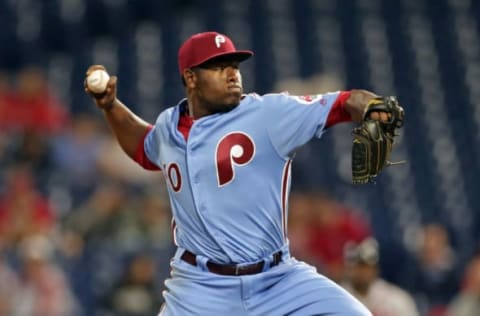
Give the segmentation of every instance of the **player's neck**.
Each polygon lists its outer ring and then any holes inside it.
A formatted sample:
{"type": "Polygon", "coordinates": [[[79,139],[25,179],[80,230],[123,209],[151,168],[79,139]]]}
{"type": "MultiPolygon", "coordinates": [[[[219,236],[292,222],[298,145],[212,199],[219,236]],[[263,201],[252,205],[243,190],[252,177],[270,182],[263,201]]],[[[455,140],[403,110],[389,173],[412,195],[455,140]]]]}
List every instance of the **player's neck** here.
{"type": "Polygon", "coordinates": [[[195,120],[205,115],[199,115],[201,114],[194,110],[194,106],[189,102],[187,104],[186,111],[186,115],[190,117],[193,120],[195,120]]]}
{"type": "Polygon", "coordinates": [[[187,98],[187,113],[195,120],[199,119],[203,117],[219,113],[225,113],[230,111],[237,107],[240,104],[220,104],[208,103],[207,101],[193,98],[187,98]]]}
{"type": "Polygon", "coordinates": [[[196,120],[205,116],[211,115],[212,113],[208,111],[207,107],[200,106],[198,102],[196,103],[192,101],[189,100],[187,104],[187,108],[186,113],[194,120],[196,120]]]}

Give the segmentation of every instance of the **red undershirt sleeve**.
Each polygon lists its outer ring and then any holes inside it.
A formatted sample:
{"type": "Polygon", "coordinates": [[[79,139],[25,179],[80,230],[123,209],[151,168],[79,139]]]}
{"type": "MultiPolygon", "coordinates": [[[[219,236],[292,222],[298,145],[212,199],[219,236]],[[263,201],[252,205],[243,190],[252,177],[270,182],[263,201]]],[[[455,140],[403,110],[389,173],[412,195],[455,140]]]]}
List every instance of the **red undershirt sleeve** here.
{"type": "Polygon", "coordinates": [[[343,91],[339,93],[339,94],[328,115],[326,123],[326,128],[342,122],[347,122],[352,121],[351,115],[345,110],[345,104],[351,93],[350,91],[343,91]]]}
{"type": "Polygon", "coordinates": [[[144,145],[145,139],[148,133],[153,127],[154,126],[150,125],[147,131],[137,146],[137,148],[133,160],[136,162],[145,169],[148,170],[160,170],[162,169],[150,161],[146,154],[144,149],[144,145]]]}

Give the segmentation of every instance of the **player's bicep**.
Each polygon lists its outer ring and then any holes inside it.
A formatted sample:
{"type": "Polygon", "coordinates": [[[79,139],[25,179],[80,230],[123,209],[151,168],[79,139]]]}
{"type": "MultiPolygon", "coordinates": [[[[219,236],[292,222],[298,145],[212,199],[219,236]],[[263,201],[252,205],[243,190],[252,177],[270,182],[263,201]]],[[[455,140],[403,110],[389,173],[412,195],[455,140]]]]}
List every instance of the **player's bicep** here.
{"type": "Polygon", "coordinates": [[[282,157],[289,157],[291,153],[314,137],[321,137],[325,129],[326,121],[330,110],[339,93],[329,93],[323,95],[301,96],[292,96],[284,95],[277,100],[276,104],[271,105],[269,111],[271,114],[268,127],[270,137],[274,146],[282,157]]]}

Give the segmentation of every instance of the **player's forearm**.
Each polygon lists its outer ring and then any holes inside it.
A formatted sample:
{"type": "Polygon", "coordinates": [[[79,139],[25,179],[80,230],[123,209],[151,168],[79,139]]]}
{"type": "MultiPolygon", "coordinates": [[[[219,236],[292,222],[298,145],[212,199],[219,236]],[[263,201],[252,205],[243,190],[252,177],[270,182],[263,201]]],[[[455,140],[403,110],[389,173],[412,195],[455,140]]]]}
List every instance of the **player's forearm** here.
{"type": "Polygon", "coordinates": [[[136,115],[121,102],[117,99],[113,102],[113,106],[107,109],[103,110],[106,119],[110,127],[117,139],[122,149],[132,158],[134,158],[138,145],[143,139],[149,128],[150,124],[145,121],[136,115]]]}
{"type": "Polygon", "coordinates": [[[360,122],[363,116],[364,110],[369,100],[373,98],[379,96],[374,93],[366,90],[356,89],[350,91],[351,93],[345,104],[345,109],[351,116],[352,120],[356,122],[360,122]]]}

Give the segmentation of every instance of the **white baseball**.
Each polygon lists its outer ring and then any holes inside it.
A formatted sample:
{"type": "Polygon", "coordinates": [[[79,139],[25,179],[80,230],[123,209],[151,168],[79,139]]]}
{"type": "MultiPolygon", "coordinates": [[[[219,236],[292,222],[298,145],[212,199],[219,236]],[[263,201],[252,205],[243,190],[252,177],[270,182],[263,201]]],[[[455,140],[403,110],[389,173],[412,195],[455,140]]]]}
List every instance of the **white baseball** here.
{"type": "Polygon", "coordinates": [[[94,70],[87,78],[87,85],[89,90],[94,93],[103,93],[105,90],[110,77],[108,73],[104,70],[100,69],[96,70],[94,70]]]}

